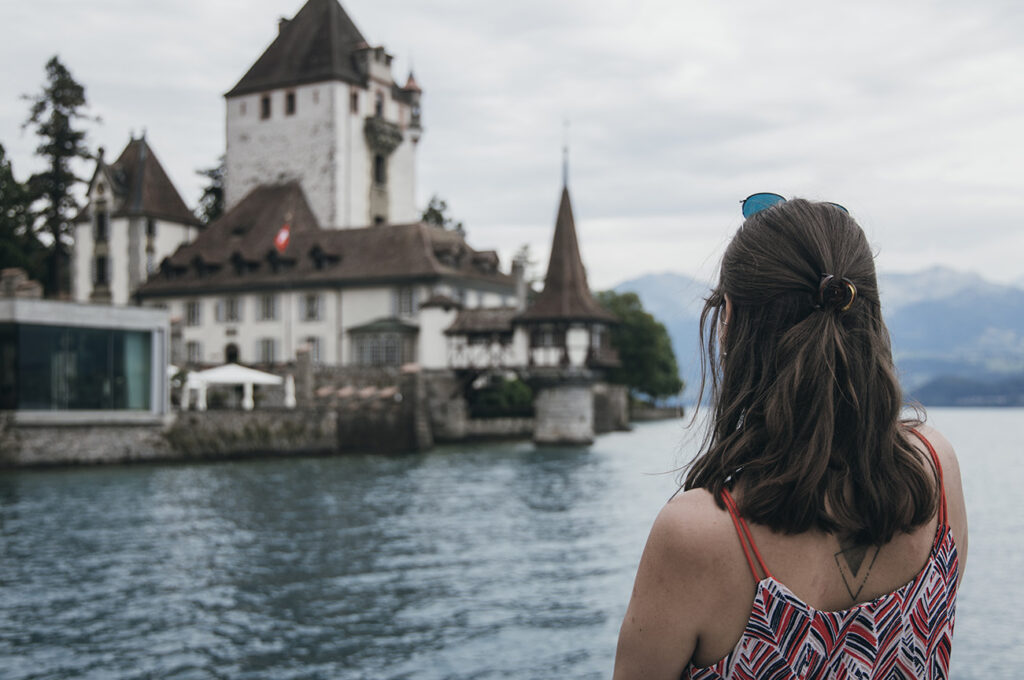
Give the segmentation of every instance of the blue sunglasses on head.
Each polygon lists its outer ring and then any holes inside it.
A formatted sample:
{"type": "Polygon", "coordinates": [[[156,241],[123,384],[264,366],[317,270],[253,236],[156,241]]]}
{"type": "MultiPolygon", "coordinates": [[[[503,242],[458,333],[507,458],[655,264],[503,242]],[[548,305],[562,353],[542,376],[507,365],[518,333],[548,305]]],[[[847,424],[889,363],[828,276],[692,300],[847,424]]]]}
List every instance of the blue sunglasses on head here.
{"type": "MultiPolygon", "coordinates": [[[[786,198],[778,194],[766,192],[752,194],[741,202],[743,218],[748,218],[757,213],[778,204],[786,202],[786,198]]],[[[848,214],[850,213],[845,207],[839,204],[829,202],[829,204],[848,214]]]]}

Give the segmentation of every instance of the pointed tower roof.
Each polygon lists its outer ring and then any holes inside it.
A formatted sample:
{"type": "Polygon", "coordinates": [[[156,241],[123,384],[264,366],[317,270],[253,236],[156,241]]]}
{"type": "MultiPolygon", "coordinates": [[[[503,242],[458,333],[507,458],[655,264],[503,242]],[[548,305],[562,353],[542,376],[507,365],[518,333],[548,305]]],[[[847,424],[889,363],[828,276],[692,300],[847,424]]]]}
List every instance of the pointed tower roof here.
{"type": "Polygon", "coordinates": [[[242,78],[225,96],[230,97],[260,91],[308,83],[336,80],[365,85],[366,77],[357,66],[354,53],[368,47],[365,39],[337,0],[309,0],[291,20],[281,18],[277,37],[242,78]]]}
{"type": "MultiPolygon", "coordinates": [[[[179,223],[200,226],[201,222],[188,208],[143,135],[137,139],[133,137],[114,163],[108,165],[100,155],[91,185],[101,173],[108,178],[114,197],[114,216],[142,216],[162,219],[179,223]]],[[[75,220],[79,221],[88,217],[88,205],[75,220]]]]}
{"type": "Polygon", "coordinates": [[[616,322],[617,318],[602,308],[593,297],[588,286],[585,269],[581,259],[568,188],[563,186],[550,257],[543,290],[530,307],[517,318],[521,321],[531,322],[552,321],[591,321],[616,322]]]}

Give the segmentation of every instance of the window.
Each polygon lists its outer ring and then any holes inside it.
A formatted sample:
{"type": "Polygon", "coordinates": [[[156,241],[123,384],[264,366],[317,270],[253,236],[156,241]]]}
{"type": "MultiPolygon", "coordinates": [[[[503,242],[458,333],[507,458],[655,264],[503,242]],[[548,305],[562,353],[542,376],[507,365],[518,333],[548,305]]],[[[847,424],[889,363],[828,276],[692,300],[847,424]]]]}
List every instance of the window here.
{"type": "Polygon", "coordinates": [[[147,277],[151,275],[157,270],[155,259],[155,253],[151,250],[146,250],[146,269],[147,277]]]}
{"type": "Polygon", "coordinates": [[[271,364],[275,362],[276,348],[276,342],[274,338],[263,338],[259,340],[257,350],[258,362],[266,364],[271,364]]]}
{"type": "Polygon", "coordinates": [[[156,220],[152,218],[147,218],[146,225],[146,236],[150,239],[155,238],[156,234],[156,220]]]}
{"type": "Polygon", "coordinates": [[[246,101],[241,101],[240,104],[239,108],[240,114],[241,116],[245,116],[247,111],[246,101]]]}
{"type": "Polygon", "coordinates": [[[260,115],[261,119],[269,119],[271,115],[271,100],[269,95],[263,95],[261,98],[261,108],[260,115]]]}
{"type": "Polygon", "coordinates": [[[242,307],[241,300],[236,297],[228,297],[218,303],[217,310],[217,320],[221,322],[234,323],[241,321],[242,317],[242,307]]]}
{"type": "Polygon", "coordinates": [[[321,342],[319,337],[311,336],[304,339],[309,349],[309,358],[313,364],[320,364],[322,360],[321,353],[321,342]]]}
{"type": "Polygon", "coordinates": [[[3,383],[2,403],[8,408],[31,410],[150,410],[152,395],[152,380],[161,369],[153,365],[152,331],[28,324],[4,324],[5,328],[0,329],[0,353],[4,358],[0,378],[3,383]]]}
{"type": "Polygon", "coordinates": [[[317,294],[307,294],[304,298],[304,303],[302,309],[302,321],[320,321],[320,296],[317,294]]]}
{"type": "Polygon", "coordinates": [[[188,341],[186,344],[187,358],[188,362],[193,364],[200,363],[202,360],[201,344],[196,341],[188,341]]]}
{"type": "Polygon", "coordinates": [[[95,235],[95,242],[106,242],[108,239],[108,214],[105,210],[101,210],[96,214],[95,235]]]}
{"type": "Polygon", "coordinates": [[[395,311],[398,316],[410,316],[414,314],[415,310],[415,306],[414,291],[412,287],[403,287],[396,290],[395,305],[395,311]]]}
{"type": "Polygon", "coordinates": [[[94,284],[97,286],[108,286],[108,258],[103,255],[95,256],[94,263],[94,284]]]}
{"type": "Polygon", "coordinates": [[[296,111],[296,96],[294,92],[287,92],[285,96],[285,115],[294,115],[296,111]]]}
{"type": "Polygon", "coordinates": [[[270,320],[275,320],[277,315],[277,298],[275,294],[263,294],[259,300],[259,320],[263,321],[270,320]]]}
{"type": "Polygon", "coordinates": [[[387,179],[386,166],[386,158],[381,154],[376,154],[374,157],[373,178],[376,184],[386,184],[387,179]]]}
{"type": "Polygon", "coordinates": [[[375,215],[373,219],[373,225],[377,226],[385,224],[386,220],[384,216],[380,215],[375,215]]]}
{"type": "Polygon", "coordinates": [[[189,301],[185,303],[185,308],[186,326],[199,326],[201,323],[201,303],[198,301],[189,301]]]}
{"type": "Polygon", "coordinates": [[[375,112],[375,116],[380,117],[384,115],[384,94],[378,91],[375,95],[375,106],[374,110],[375,112]]]}
{"type": "Polygon", "coordinates": [[[314,105],[315,105],[319,103],[319,90],[315,88],[312,92],[312,100],[314,105]]]}
{"type": "Polygon", "coordinates": [[[350,94],[350,113],[354,114],[358,113],[359,107],[359,93],[356,91],[352,91],[350,94]]]}
{"type": "Polygon", "coordinates": [[[387,335],[384,339],[384,350],[383,361],[384,365],[388,365],[392,366],[400,364],[399,339],[396,335],[387,335]]]}

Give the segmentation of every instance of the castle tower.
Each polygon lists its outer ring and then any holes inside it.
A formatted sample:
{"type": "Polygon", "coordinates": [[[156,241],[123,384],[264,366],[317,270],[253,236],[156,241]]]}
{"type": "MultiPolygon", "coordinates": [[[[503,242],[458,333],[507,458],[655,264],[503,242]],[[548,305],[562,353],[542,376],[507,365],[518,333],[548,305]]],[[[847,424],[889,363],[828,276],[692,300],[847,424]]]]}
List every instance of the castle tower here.
{"type": "Polygon", "coordinates": [[[136,289],[154,273],[162,260],[198,235],[201,223],[187,207],[143,134],[140,138],[132,138],[114,163],[108,165],[101,149],[86,196],[86,205],[74,221],[74,245],[72,259],[72,300],[127,305],[136,289]]]}
{"type": "Polygon", "coordinates": [[[516,318],[517,345],[526,347],[533,385],[536,392],[534,441],[543,444],[585,444],[593,441],[595,429],[593,387],[603,369],[618,364],[618,357],[610,345],[609,327],[617,322],[616,317],[603,309],[591,294],[580,252],[568,188],[563,186],[543,290],[526,310],[516,318]]]}
{"type": "Polygon", "coordinates": [[[360,227],[374,224],[413,222],[420,217],[415,205],[415,150],[421,134],[420,113],[421,90],[411,72],[404,87],[396,84],[391,71],[392,56],[381,46],[371,47],[336,0],[309,0],[292,19],[280,19],[278,36],[226,96],[226,152],[225,203],[228,210],[257,186],[298,180],[320,224],[328,228],[360,227]]]}

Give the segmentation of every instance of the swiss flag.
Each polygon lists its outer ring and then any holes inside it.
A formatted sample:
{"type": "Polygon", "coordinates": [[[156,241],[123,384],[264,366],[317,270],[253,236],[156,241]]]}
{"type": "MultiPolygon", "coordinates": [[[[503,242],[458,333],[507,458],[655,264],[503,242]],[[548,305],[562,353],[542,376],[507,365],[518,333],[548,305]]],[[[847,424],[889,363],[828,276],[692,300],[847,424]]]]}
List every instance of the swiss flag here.
{"type": "Polygon", "coordinates": [[[290,223],[285,222],[274,238],[274,245],[278,252],[282,254],[284,253],[288,246],[290,238],[290,223]]]}

